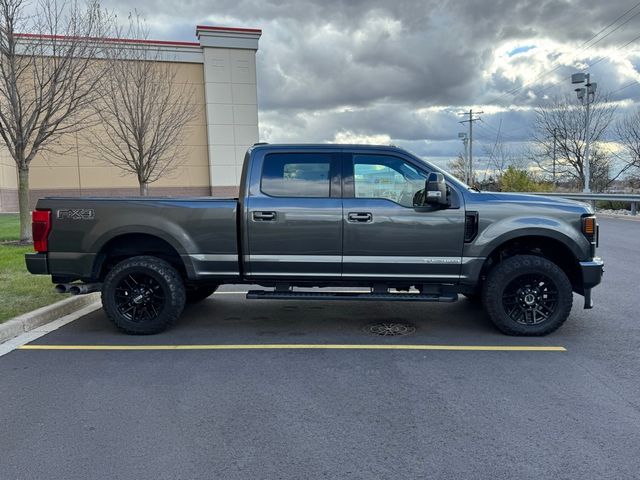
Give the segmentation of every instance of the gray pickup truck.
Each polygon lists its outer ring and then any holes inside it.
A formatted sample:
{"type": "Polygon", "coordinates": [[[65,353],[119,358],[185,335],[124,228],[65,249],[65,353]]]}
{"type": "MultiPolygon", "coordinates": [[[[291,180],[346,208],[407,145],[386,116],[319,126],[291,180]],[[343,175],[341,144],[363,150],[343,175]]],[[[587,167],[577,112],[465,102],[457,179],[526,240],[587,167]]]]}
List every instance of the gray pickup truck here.
{"type": "Polygon", "coordinates": [[[483,306],[497,328],[510,335],[546,335],[561,326],[571,311],[574,291],[584,297],[584,308],[592,308],[591,289],[601,282],[603,263],[596,255],[598,227],[592,208],[574,201],[520,194],[479,192],[400,148],[383,146],[255,144],[246,154],[238,198],[47,198],[39,200],[32,216],[35,252],[25,257],[30,273],[51,275],[58,291],[78,294],[101,290],[104,310],[117,327],[129,334],[151,334],[164,330],[179,318],[186,303],[205,299],[223,284],[256,284],[266,288],[247,292],[247,299],[421,301],[453,302],[461,294],[483,306]],[[365,287],[370,293],[351,293],[335,287],[365,287]],[[312,287],[333,287],[334,291],[316,290],[312,287]]]}

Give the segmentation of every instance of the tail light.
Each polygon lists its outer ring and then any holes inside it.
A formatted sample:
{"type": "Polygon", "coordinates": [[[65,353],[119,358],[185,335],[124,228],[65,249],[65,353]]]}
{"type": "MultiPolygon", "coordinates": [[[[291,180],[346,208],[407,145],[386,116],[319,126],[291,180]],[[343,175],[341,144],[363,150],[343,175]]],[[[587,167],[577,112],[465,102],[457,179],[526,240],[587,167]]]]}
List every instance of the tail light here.
{"type": "Polygon", "coordinates": [[[51,230],[51,210],[36,210],[32,212],[32,232],[34,244],[34,250],[41,253],[44,253],[48,251],[48,236],[51,230]]]}

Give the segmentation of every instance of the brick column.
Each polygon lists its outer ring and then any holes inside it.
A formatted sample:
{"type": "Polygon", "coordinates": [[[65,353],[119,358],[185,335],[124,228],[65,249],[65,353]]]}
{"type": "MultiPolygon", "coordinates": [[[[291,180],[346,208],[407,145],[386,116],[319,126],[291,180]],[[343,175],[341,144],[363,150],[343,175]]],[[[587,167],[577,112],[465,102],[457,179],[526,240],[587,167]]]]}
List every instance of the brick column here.
{"type": "Polygon", "coordinates": [[[206,113],[210,182],[212,195],[222,195],[237,194],[244,155],[247,148],[259,140],[257,101],[256,56],[261,30],[203,26],[197,26],[196,32],[203,50],[206,113]]]}

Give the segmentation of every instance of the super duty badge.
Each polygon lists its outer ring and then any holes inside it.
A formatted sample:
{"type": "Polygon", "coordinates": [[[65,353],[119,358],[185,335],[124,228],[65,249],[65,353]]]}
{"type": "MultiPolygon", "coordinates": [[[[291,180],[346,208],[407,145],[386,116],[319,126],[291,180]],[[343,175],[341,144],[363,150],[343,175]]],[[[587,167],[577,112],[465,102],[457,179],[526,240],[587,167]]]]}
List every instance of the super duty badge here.
{"type": "Polygon", "coordinates": [[[58,209],[57,212],[57,219],[80,220],[91,220],[95,218],[95,213],[94,209],[58,209]]]}

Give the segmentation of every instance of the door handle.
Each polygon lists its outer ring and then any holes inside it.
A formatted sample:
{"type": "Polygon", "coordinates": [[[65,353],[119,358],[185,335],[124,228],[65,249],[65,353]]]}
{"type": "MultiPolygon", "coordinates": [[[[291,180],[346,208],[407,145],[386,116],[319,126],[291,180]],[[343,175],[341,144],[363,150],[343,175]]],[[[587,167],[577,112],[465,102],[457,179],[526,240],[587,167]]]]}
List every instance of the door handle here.
{"type": "Polygon", "coordinates": [[[368,212],[350,212],[347,217],[349,222],[358,223],[370,223],[372,220],[372,214],[368,212]]]}
{"type": "Polygon", "coordinates": [[[276,218],[276,212],[270,211],[257,211],[253,212],[253,220],[256,221],[274,221],[276,218]]]}

